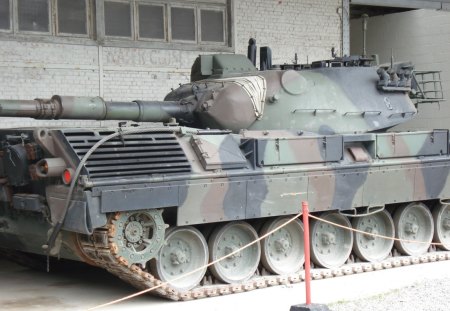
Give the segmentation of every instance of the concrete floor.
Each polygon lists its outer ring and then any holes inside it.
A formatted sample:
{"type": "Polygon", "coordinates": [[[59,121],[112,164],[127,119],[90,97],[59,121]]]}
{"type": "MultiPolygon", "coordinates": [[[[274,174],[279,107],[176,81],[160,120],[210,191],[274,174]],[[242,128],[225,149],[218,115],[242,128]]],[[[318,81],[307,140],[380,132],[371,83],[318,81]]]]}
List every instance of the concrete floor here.
{"type": "MultiPolygon", "coordinates": [[[[85,310],[91,307],[132,294],[135,290],[106,272],[102,270],[76,263],[68,263],[52,265],[53,272],[48,274],[44,272],[29,269],[0,258],[0,310],[85,310]]],[[[377,295],[417,283],[425,279],[437,279],[450,277],[450,261],[445,261],[366,273],[336,278],[313,281],[312,286],[313,303],[322,303],[329,304],[335,302],[352,300],[377,295]]],[[[150,296],[141,296],[101,310],[156,310],[160,311],[173,310],[206,310],[210,311],[229,310],[289,310],[290,306],[295,304],[304,303],[304,282],[294,285],[273,287],[245,293],[185,302],[173,302],[150,296]]]]}

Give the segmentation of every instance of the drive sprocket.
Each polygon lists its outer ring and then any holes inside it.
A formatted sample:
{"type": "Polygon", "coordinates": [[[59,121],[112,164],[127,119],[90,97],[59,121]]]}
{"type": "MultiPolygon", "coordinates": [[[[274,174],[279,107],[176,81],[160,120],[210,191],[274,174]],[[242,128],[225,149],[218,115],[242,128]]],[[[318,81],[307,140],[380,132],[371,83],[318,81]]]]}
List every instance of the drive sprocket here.
{"type": "Polygon", "coordinates": [[[156,257],[158,251],[164,243],[164,239],[166,226],[162,217],[162,210],[147,210],[143,211],[123,212],[114,214],[112,221],[112,225],[109,230],[109,237],[115,255],[120,257],[126,260],[128,266],[135,264],[140,264],[143,268],[149,260],[156,257]]]}

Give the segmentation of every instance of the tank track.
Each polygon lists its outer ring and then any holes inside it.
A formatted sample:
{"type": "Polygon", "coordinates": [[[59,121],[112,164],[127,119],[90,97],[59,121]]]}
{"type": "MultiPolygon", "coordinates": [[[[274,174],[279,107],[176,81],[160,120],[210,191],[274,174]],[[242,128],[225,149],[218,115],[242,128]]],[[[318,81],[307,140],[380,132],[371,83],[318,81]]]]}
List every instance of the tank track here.
{"type": "MultiPolygon", "coordinates": [[[[154,276],[137,265],[128,266],[128,262],[124,258],[117,255],[117,246],[111,240],[112,233],[115,229],[113,224],[109,223],[104,227],[96,229],[91,236],[79,235],[77,239],[78,245],[84,256],[85,261],[96,266],[104,269],[135,287],[142,290],[157,286],[161,286],[150,293],[172,300],[191,300],[243,292],[272,286],[293,284],[304,281],[304,271],[287,275],[266,275],[258,270],[260,275],[256,275],[246,282],[238,284],[214,284],[212,277],[206,277],[198,287],[188,291],[180,292],[159,280],[154,276]]],[[[378,263],[360,262],[347,264],[339,268],[327,269],[320,268],[311,270],[311,276],[313,280],[342,276],[360,273],[430,262],[450,260],[450,251],[431,250],[427,253],[419,256],[404,256],[396,255],[378,263]]]]}

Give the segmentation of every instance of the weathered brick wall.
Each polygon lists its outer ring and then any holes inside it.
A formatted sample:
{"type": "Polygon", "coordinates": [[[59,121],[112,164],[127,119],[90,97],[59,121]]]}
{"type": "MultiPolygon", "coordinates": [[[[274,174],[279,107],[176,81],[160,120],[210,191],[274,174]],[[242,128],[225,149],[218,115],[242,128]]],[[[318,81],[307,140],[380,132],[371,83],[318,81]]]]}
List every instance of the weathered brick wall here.
{"type": "Polygon", "coordinates": [[[167,50],[104,47],[102,52],[103,56],[103,71],[104,97],[107,99],[124,100],[147,99],[162,100],[165,95],[173,88],[178,87],[179,83],[185,83],[189,82],[191,65],[200,52],[193,51],[167,50]]]}
{"type": "MultiPolygon", "coordinates": [[[[173,88],[189,81],[190,68],[199,51],[188,51],[106,47],[44,43],[21,42],[10,40],[0,40],[0,98],[15,99],[29,99],[39,97],[48,97],[54,94],[93,96],[102,95],[106,100],[161,99],[173,88]]],[[[312,61],[330,57],[331,46],[339,47],[341,34],[340,19],[337,10],[341,4],[340,0],[235,0],[235,31],[236,53],[246,53],[249,37],[257,38],[257,46],[269,46],[273,49],[274,63],[288,63],[293,61],[294,53],[298,53],[300,62],[312,61]]]]}
{"type": "Polygon", "coordinates": [[[256,38],[258,47],[265,46],[271,46],[274,63],[288,63],[293,61],[296,52],[301,63],[306,63],[308,57],[310,61],[331,58],[331,47],[340,48],[341,28],[340,16],[337,9],[341,7],[341,0],[291,0],[287,1],[263,0],[251,0],[247,1],[235,1],[236,7],[237,28],[236,35],[236,45],[238,53],[246,53],[249,37],[256,38]]]}
{"type": "MultiPolygon", "coordinates": [[[[406,12],[374,17],[370,18],[368,23],[367,44],[367,54],[379,54],[381,63],[389,63],[391,55],[393,49],[395,61],[412,61],[415,65],[417,70],[442,70],[441,77],[445,97],[450,99],[450,12],[446,11],[424,10],[415,10],[406,12]]],[[[419,113],[415,120],[395,128],[399,130],[417,129],[450,128],[450,103],[447,101],[440,104],[422,104],[418,106],[419,113]]],[[[353,54],[360,54],[362,50],[362,29],[360,20],[353,20],[351,24],[351,50],[353,54]]]]}
{"type": "Polygon", "coordinates": [[[48,97],[53,94],[90,95],[99,95],[98,48],[94,46],[86,46],[9,41],[0,41],[0,97],[13,99],[24,98],[48,97]]]}

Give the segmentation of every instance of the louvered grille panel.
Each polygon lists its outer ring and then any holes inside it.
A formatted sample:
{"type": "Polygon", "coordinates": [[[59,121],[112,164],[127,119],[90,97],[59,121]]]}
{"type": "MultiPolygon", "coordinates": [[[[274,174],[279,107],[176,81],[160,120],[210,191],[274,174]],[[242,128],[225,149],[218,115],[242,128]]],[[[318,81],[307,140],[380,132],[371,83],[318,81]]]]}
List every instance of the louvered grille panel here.
{"type": "MultiPolygon", "coordinates": [[[[125,135],[121,137],[116,137],[102,144],[89,158],[85,165],[85,169],[90,179],[97,179],[138,177],[146,175],[161,175],[187,173],[191,171],[190,165],[180,145],[176,136],[171,132],[160,132],[156,133],[148,133],[125,135]]],[[[62,132],[68,143],[72,148],[79,160],[99,141],[104,137],[114,133],[106,131],[80,130],[64,130],[62,132]]]]}

